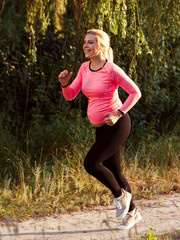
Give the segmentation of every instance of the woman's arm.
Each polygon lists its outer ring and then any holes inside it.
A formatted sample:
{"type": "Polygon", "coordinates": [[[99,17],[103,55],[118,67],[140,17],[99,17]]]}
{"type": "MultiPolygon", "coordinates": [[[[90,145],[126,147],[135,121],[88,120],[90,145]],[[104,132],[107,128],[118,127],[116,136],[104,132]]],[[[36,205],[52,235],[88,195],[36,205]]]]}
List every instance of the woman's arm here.
{"type": "Polygon", "coordinates": [[[81,89],[82,87],[82,69],[80,68],[76,77],[70,86],[69,83],[68,85],[70,79],[72,75],[72,72],[69,74],[67,70],[65,70],[59,74],[58,78],[61,84],[62,90],[63,95],[66,100],[69,101],[74,99],[77,95],[81,89]]]}
{"type": "Polygon", "coordinates": [[[110,73],[109,76],[112,81],[116,82],[116,84],[126,91],[129,95],[128,97],[120,108],[116,113],[107,113],[103,116],[105,116],[105,123],[110,126],[113,126],[118,120],[121,117],[131,109],[141,97],[141,93],[138,87],[127,75],[121,68],[114,64],[113,63],[113,68],[110,73]]]}
{"type": "Polygon", "coordinates": [[[138,87],[128,76],[123,70],[116,65],[115,64],[113,74],[113,78],[120,87],[126,91],[129,95],[128,97],[120,108],[120,109],[123,113],[127,113],[137,102],[141,97],[141,93],[139,88],[138,87]]]}

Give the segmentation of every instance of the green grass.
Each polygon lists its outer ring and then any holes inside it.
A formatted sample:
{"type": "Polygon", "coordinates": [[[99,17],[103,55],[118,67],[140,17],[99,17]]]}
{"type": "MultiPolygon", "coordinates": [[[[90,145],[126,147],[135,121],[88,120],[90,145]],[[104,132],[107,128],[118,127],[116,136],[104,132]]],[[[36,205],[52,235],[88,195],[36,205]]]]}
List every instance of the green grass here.
{"type": "MultiPolygon", "coordinates": [[[[23,153],[16,156],[12,154],[12,158],[8,161],[12,161],[16,170],[16,178],[11,176],[7,175],[5,179],[1,180],[0,197],[0,219],[3,220],[8,215],[14,220],[22,221],[27,218],[34,216],[52,215],[58,213],[65,213],[80,210],[97,205],[107,205],[112,203],[113,196],[110,191],[85,171],[83,165],[83,159],[89,148],[84,148],[80,145],[78,150],[74,147],[68,150],[63,150],[63,155],[58,153],[58,149],[54,155],[54,163],[48,165],[48,159],[42,164],[30,165],[30,156],[23,153]]],[[[125,175],[130,183],[132,187],[134,197],[138,198],[143,197],[150,197],[155,194],[168,193],[174,191],[180,191],[180,181],[179,177],[180,173],[179,151],[179,144],[173,139],[162,139],[156,142],[147,144],[141,144],[137,150],[135,151],[130,148],[126,149],[122,155],[122,163],[125,175]]]]}
{"type": "Polygon", "coordinates": [[[146,232],[146,234],[141,236],[140,238],[133,239],[136,240],[141,240],[139,239],[148,240],[179,240],[180,238],[180,232],[179,230],[169,233],[160,234],[156,234],[154,230],[150,228],[148,232],[146,232]]]}

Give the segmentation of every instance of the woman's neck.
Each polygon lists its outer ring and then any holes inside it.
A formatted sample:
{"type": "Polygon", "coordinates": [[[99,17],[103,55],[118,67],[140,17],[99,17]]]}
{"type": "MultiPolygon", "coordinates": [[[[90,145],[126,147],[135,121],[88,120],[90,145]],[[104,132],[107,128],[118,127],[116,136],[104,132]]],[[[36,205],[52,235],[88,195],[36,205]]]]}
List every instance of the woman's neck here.
{"type": "Polygon", "coordinates": [[[103,66],[106,61],[106,59],[102,56],[97,55],[99,56],[94,56],[91,60],[91,69],[93,70],[97,70],[103,66]]]}

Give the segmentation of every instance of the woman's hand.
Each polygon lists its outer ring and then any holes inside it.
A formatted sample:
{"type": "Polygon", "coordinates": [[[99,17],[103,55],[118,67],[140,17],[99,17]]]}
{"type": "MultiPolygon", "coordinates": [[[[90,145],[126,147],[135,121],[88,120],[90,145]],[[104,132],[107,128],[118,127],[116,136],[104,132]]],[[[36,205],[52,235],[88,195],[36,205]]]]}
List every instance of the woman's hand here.
{"type": "Polygon", "coordinates": [[[65,70],[63,71],[59,74],[58,78],[62,86],[66,86],[68,83],[73,73],[73,72],[68,73],[68,72],[69,71],[65,70]]]}
{"type": "Polygon", "coordinates": [[[117,122],[120,117],[122,117],[122,114],[118,111],[115,113],[107,113],[103,115],[106,116],[107,116],[104,120],[107,125],[112,126],[117,122]]]}

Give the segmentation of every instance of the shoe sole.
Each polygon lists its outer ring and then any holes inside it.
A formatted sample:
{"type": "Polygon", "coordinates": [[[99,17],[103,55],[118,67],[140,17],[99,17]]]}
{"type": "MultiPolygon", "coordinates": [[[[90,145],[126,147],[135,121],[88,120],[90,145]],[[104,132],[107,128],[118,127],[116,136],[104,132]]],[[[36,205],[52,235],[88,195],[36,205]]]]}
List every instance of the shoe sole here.
{"type": "Polygon", "coordinates": [[[123,225],[119,225],[118,228],[120,230],[126,230],[131,228],[136,224],[142,220],[142,219],[141,215],[140,217],[136,219],[133,223],[128,226],[123,225]]]}

